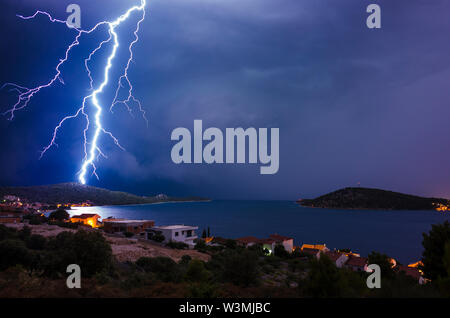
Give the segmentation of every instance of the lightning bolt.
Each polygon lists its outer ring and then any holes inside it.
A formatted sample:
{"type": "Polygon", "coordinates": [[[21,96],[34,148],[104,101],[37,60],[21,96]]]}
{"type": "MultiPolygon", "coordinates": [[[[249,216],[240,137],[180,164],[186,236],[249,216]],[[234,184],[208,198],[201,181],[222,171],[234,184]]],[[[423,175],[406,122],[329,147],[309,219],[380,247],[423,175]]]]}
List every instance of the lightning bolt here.
{"type": "MultiPolygon", "coordinates": [[[[101,133],[107,135],[120,149],[125,150],[114,135],[103,127],[101,118],[104,108],[98,97],[110,83],[110,71],[113,65],[113,61],[119,48],[119,37],[116,31],[118,26],[128,19],[132,13],[139,12],[141,16],[133,33],[135,39],[128,45],[129,57],[123,73],[119,78],[113,101],[109,108],[112,113],[116,105],[123,104],[131,114],[132,110],[130,104],[136,104],[148,127],[148,121],[141,102],[133,94],[133,86],[127,74],[133,60],[133,48],[139,40],[138,32],[145,17],[146,0],[140,0],[140,5],[136,5],[130,8],[123,14],[113,21],[103,21],[98,23],[92,28],[88,30],[73,28],[76,32],[74,40],[66,49],[64,56],[59,62],[55,69],[56,73],[47,83],[31,88],[12,83],[5,83],[0,89],[8,88],[12,91],[17,93],[17,101],[10,109],[3,113],[10,120],[14,120],[16,112],[27,107],[33,97],[42,90],[50,87],[58,81],[64,84],[61,74],[61,67],[68,61],[71,51],[80,44],[80,38],[84,35],[89,35],[103,26],[107,26],[108,38],[100,42],[84,61],[90,85],[90,94],[83,98],[81,105],[75,113],[64,117],[54,129],[50,143],[44,147],[40,154],[41,159],[49,149],[57,145],[56,141],[59,131],[66,121],[83,116],[86,123],[83,133],[84,146],[84,156],[78,176],[80,183],[86,184],[88,170],[92,170],[92,175],[97,177],[95,161],[102,157],[107,158],[98,144],[101,133]],[[95,88],[91,70],[89,65],[94,55],[106,45],[112,43],[112,50],[107,58],[103,74],[103,81],[95,88]],[[120,89],[128,87],[128,96],[124,99],[119,99],[120,89]],[[88,105],[92,105],[95,111],[94,118],[88,115],[87,109],[88,105]],[[89,140],[88,133],[92,128],[94,133],[89,140]]],[[[20,19],[27,20],[33,19],[40,15],[45,16],[53,23],[67,24],[67,21],[56,19],[46,12],[37,10],[32,16],[17,15],[20,19]]]]}

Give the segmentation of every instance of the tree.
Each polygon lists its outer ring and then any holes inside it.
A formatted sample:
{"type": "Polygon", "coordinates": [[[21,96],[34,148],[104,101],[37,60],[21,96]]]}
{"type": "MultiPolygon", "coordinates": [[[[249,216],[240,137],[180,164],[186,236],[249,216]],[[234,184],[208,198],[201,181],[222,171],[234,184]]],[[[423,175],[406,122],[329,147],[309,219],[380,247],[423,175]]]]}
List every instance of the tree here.
{"type": "Polygon", "coordinates": [[[63,209],[59,209],[53,212],[49,215],[49,219],[59,221],[64,221],[69,219],[70,217],[70,215],[63,209]]]}
{"type": "Polygon", "coordinates": [[[17,240],[8,239],[6,240],[0,241],[0,270],[4,270],[10,267],[18,265],[22,265],[25,267],[29,267],[32,263],[33,257],[26,247],[23,241],[17,240]]]}
{"type": "Polygon", "coordinates": [[[47,249],[49,254],[44,264],[44,268],[47,274],[52,275],[56,272],[65,273],[66,269],[69,264],[78,264],[81,268],[83,277],[90,277],[98,272],[109,269],[112,263],[112,251],[109,244],[101,233],[97,232],[88,232],[81,230],[75,233],[67,232],[62,232],[55,237],[50,239],[47,245],[47,249]]]}
{"type": "Polygon", "coordinates": [[[185,276],[185,280],[191,282],[205,282],[210,278],[211,274],[210,272],[206,270],[203,262],[199,260],[192,260],[189,264],[185,276]]]}
{"type": "Polygon", "coordinates": [[[202,238],[206,238],[207,236],[206,230],[204,229],[203,228],[202,237],[202,238]]]}
{"type": "Polygon", "coordinates": [[[44,250],[46,246],[47,242],[47,238],[41,235],[33,234],[25,240],[25,241],[27,248],[34,250],[44,250]]]}
{"type": "Polygon", "coordinates": [[[245,249],[241,251],[230,250],[224,253],[223,266],[223,280],[226,282],[230,282],[237,285],[247,286],[252,285],[257,283],[258,273],[258,269],[257,264],[258,256],[254,253],[245,249]]]}
{"type": "Polygon", "coordinates": [[[449,277],[444,260],[445,252],[445,246],[450,243],[450,223],[446,221],[442,224],[432,225],[432,228],[428,234],[424,233],[423,236],[423,240],[422,244],[424,248],[422,259],[424,276],[432,280],[449,277]]]}
{"type": "Polygon", "coordinates": [[[322,255],[318,261],[315,257],[311,260],[309,273],[304,283],[300,285],[304,289],[305,296],[316,297],[353,297],[360,296],[362,291],[366,289],[363,279],[357,274],[345,269],[337,268],[327,255],[322,255]]]}
{"type": "Polygon", "coordinates": [[[210,228],[208,225],[207,232],[207,237],[211,237],[210,228]]]}
{"type": "Polygon", "coordinates": [[[179,269],[178,264],[170,258],[166,257],[157,257],[153,258],[147,257],[141,257],[136,261],[136,265],[140,267],[147,272],[156,274],[157,278],[163,281],[168,282],[175,282],[181,280],[181,273],[179,269]]]}
{"type": "Polygon", "coordinates": [[[149,235],[148,237],[149,239],[159,243],[163,242],[165,240],[165,236],[163,235],[161,231],[156,231],[158,232],[149,232],[148,235],[149,235]]]}
{"type": "Polygon", "coordinates": [[[287,252],[283,245],[279,244],[277,244],[274,249],[274,256],[280,257],[283,258],[289,258],[291,256],[289,252],[287,252]]]}
{"type": "Polygon", "coordinates": [[[395,272],[392,267],[392,265],[390,261],[391,258],[385,254],[377,253],[379,252],[372,251],[368,256],[368,260],[369,264],[375,264],[379,266],[382,274],[382,278],[391,278],[395,277],[395,272]]]}

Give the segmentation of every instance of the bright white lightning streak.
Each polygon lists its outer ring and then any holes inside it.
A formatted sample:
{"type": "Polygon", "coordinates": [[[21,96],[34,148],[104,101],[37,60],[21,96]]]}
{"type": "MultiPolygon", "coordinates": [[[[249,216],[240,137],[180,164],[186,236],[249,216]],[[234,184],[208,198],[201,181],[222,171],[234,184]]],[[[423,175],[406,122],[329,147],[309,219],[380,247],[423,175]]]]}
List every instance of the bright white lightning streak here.
{"type": "MultiPolygon", "coordinates": [[[[65,53],[65,57],[59,61],[56,67],[56,74],[48,83],[33,88],[29,88],[12,83],[6,83],[2,88],[10,86],[12,91],[18,92],[18,99],[11,109],[5,112],[4,115],[10,114],[9,120],[14,119],[15,112],[26,107],[33,96],[42,89],[50,87],[57,80],[64,84],[61,75],[60,67],[69,59],[69,53],[74,47],[78,46],[80,37],[84,34],[89,34],[93,32],[103,25],[108,25],[109,38],[101,42],[96,49],[93,50],[85,61],[85,65],[90,82],[90,87],[93,92],[89,95],[84,97],[82,104],[75,114],[63,118],[55,128],[53,134],[50,144],[43,149],[40,156],[41,157],[53,146],[57,146],[56,141],[59,129],[61,128],[65,121],[76,118],[81,114],[86,118],[86,126],[83,131],[84,143],[84,151],[85,155],[81,169],[79,173],[79,180],[82,184],[86,184],[86,175],[89,167],[92,167],[94,175],[98,178],[94,161],[100,156],[107,158],[103,153],[98,145],[98,140],[101,132],[108,135],[114,142],[117,146],[124,150],[117,139],[108,131],[102,126],[101,117],[103,109],[98,99],[98,95],[102,92],[109,82],[109,72],[112,67],[112,62],[119,47],[119,42],[116,28],[123,22],[135,11],[142,11],[142,17],[138,22],[134,33],[135,39],[130,43],[129,48],[130,56],[127,62],[124,73],[119,79],[118,86],[110,110],[117,104],[124,104],[130,113],[132,113],[128,103],[132,101],[136,103],[144,119],[148,122],[140,101],[133,94],[133,87],[128,77],[128,71],[133,58],[133,47],[139,40],[138,34],[141,24],[145,18],[145,12],[146,0],[141,0],[141,4],[132,7],[125,13],[114,21],[106,21],[100,22],[91,29],[87,30],[75,29],[78,32],[74,40],[68,47],[65,53]],[[101,49],[103,45],[112,41],[113,39],[113,47],[111,53],[107,59],[107,63],[104,70],[104,80],[94,91],[93,84],[94,82],[91,71],[88,65],[95,53],[101,49]],[[86,112],[86,103],[90,99],[96,110],[94,118],[95,130],[92,140],[88,143],[87,133],[91,124],[88,116],[86,112]],[[119,92],[124,79],[128,86],[128,97],[124,100],[118,100],[119,92]]],[[[19,18],[26,20],[35,18],[38,15],[46,15],[52,23],[62,23],[66,24],[66,21],[55,19],[47,12],[37,11],[34,15],[27,17],[18,15],[19,18]]]]}

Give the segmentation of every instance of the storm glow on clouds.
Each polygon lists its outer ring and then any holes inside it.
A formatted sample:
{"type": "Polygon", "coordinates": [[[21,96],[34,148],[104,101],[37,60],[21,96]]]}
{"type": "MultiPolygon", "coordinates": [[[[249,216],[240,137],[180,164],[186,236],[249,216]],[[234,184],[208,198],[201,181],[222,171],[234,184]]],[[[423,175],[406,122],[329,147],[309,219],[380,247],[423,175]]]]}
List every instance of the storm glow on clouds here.
{"type": "MultiPolygon", "coordinates": [[[[149,128],[137,112],[130,116],[126,108],[118,106],[113,113],[106,114],[105,123],[112,127],[126,152],[117,149],[112,141],[106,139],[104,152],[110,157],[98,166],[99,180],[94,185],[146,194],[165,192],[171,195],[203,195],[215,198],[260,199],[291,199],[314,196],[345,186],[362,185],[418,194],[450,197],[450,172],[448,160],[450,153],[450,92],[448,88],[450,76],[450,21],[447,16],[450,5],[446,0],[376,1],[382,8],[382,29],[369,31],[365,26],[365,7],[374,1],[353,0],[334,1],[296,0],[157,0],[149,2],[146,20],[142,24],[139,43],[135,47],[135,62],[129,70],[135,90],[147,112],[149,128]],[[255,165],[175,165],[170,158],[171,132],[176,127],[192,128],[194,119],[201,119],[207,127],[280,127],[280,169],[276,175],[260,175],[255,165]]],[[[62,129],[55,148],[39,161],[39,152],[48,141],[61,116],[76,110],[89,88],[89,80],[84,71],[84,57],[105,34],[100,33],[73,52],[72,60],[61,70],[65,85],[60,83],[36,96],[26,111],[16,113],[15,121],[0,120],[0,184],[5,185],[27,185],[75,181],[83,148],[79,132],[83,127],[83,121],[73,121],[62,129]]],[[[1,82],[15,82],[30,86],[47,80],[64,50],[73,40],[74,33],[63,26],[55,26],[43,18],[22,22],[15,14],[31,15],[38,9],[49,11],[57,18],[66,18],[65,7],[75,1],[20,1],[4,0],[0,16],[1,82]]],[[[113,19],[134,1],[80,1],[83,28],[91,27],[101,20],[113,19]]],[[[117,64],[110,70],[114,76],[119,76],[127,59],[127,50],[118,53],[117,64]]],[[[0,91],[0,110],[5,111],[13,97],[6,91],[0,91]]],[[[133,24],[129,23],[119,32],[122,39],[131,41],[133,24]]],[[[115,87],[110,86],[100,98],[113,98],[115,87]]],[[[93,67],[94,79],[100,80],[101,70],[93,67]]],[[[105,59],[105,52],[96,57],[97,62],[105,59]]]]}

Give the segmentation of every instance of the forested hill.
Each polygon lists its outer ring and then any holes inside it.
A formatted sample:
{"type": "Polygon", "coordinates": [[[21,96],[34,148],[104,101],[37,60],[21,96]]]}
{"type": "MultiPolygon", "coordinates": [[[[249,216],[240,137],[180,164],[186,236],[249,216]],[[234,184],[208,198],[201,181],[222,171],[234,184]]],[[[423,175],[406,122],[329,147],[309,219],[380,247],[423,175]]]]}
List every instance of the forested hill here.
{"type": "Polygon", "coordinates": [[[400,210],[429,210],[436,209],[439,205],[450,206],[449,200],[440,198],[428,198],[372,188],[348,187],[321,196],[314,199],[301,199],[296,201],[303,206],[326,208],[351,209],[377,209],[400,210]]]}
{"type": "Polygon", "coordinates": [[[64,203],[78,203],[90,201],[95,205],[117,205],[140,204],[163,202],[188,201],[203,201],[208,199],[197,197],[190,197],[182,198],[170,197],[165,195],[147,196],[139,196],[124,192],[112,191],[105,189],[86,185],[82,185],[78,183],[62,183],[62,184],[22,187],[0,187],[0,198],[6,195],[13,195],[30,202],[39,202],[51,204],[64,203]]]}

